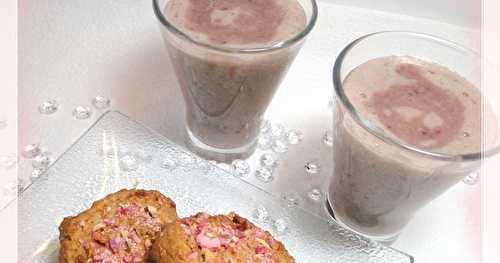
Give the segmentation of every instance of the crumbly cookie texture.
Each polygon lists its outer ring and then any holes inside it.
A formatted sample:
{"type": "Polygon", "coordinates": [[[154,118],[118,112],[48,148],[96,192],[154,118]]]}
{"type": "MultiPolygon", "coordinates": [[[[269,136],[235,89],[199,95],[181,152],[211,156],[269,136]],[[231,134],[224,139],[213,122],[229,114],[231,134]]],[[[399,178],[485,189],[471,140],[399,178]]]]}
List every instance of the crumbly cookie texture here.
{"type": "Polygon", "coordinates": [[[59,228],[60,232],[60,242],[61,248],[58,262],[69,263],[132,263],[147,262],[150,250],[157,235],[167,223],[177,220],[176,207],[174,202],[157,191],[135,190],[124,190],[109,195],[104,198],[93,203],[92,207],[76,216],[68,217],[64,219],[59,228]]]}
{"type": "Polygon", "coordinates": [[[260,229],[247,220],[234,213],[230,213],[227,215],[221,215],[211,216],[205,213],[200,213],[187,218],[180,219],[173,223],[167,225],[164,230],[160,233],[153,246],[152,253],[152,257],[159,263],[181,263],[196,262],[217,263],[221,262],[236,263],[279,263],[296,262],[288,253],[282,243],[274,239],[269,232],[260,229]]]}

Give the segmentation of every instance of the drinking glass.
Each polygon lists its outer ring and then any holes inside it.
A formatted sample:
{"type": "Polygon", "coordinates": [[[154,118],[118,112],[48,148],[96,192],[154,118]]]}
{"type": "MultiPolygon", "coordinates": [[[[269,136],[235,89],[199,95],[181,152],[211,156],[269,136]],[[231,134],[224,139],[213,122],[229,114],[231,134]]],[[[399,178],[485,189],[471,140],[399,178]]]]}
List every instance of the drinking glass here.
{"type": "MultiPolygon", "coordinates": [[[[498,126],[500,113],[498,105],[488,104],[483,98],[481,103],[484,107],[489,106],[496,117],[483,120],[483,125],[473,132],[482,133],[483,146],[479,152],[452,154],[427,150],[408,144],[389,134],[372,119],[357,110],[344,90],[344,81],[355,68],[371,59],[393,56],[410,56],[443,66],[465,78],[479,89],[481,88],[481,58],[475,52],[448,41],[433,36],[410,32],[381,32],[364,36],[352,42],[341,52],[336,61],[333,72],[333,80],[336,97],[336,105],[334,115],[334,173],[329,184],[328,207],[334,219],[354,231],[379,241],[389,243],[393,242],[403,228],[411,219],[416,211],[469,175],[477,173],[483,158],[489,157],[499,152],[498,126]],[[487,144],[484,138],[489,138],[487,144]]],[[[380,87],[369,87],[375,89],[380,87]]]]}
{"type": "Polygon", "coordinates": [[[187,143],[190,149],[203,157],[220,161],[228,161],[246,158],[255,150],[263,116],[277,89],[305,39],[314,26],[317,18],[317,6],[315,0],[290,0],[299,2],[307,19],[304,28],[291,38],[268,45],[259,45],[239,47],[215,44],[193,38],[189,33],[183,31],[175,26],[165,13],[170,0],[153,0],[154,11],[160,23],[161,31],[185,101],[187,130],[187,143]]]}

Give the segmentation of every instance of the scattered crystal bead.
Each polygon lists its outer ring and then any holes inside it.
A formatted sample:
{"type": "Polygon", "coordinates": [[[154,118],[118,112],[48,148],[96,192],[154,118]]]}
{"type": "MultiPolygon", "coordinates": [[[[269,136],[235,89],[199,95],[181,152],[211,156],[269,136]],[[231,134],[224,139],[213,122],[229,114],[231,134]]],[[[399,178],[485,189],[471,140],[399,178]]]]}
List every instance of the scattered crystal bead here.
{"type": "Polygon", "coordinates": [[[287,207],[294,207],[300,205],[301,198],[297,194],[291,193],[285,193],[284,195],[283,193],[281,197],[287,207]]]}
{"type": "Polygon", "coordinates": [[[182,153],[179,157],[180,161],[180,165],[191,165],[195,163],[196,161],[196,159],[192,156],[186,153],[182,153]]]}
{"type": "Polygon", "coordinates": [[[41,149],[39,144],[37,143],[33,143],[35,144],[31,144],[27,145],[23,148],[22,155],[24,158],[31,159],[41,154],[41,149]]]}
{"type": "Polygon", "coordinates": [[[0,157],[0,167],[5,169],[9,169],[14,168],[17,162],[17,158],[14,154],[11,155],[0,157]]]}
{"type": "Polygon", "coordinates": [[[468,175],[462,180],[465,184],[469,185],[473,185],[477,184],[480,180],[480,172],[474,172],[468,175]]]}
{"type": "Polygon", "coordinates": [[[111,105],[111,101],[109,98],[101,96],[96,96],[92,101],[92,105],[97,109],[103,109],[107,108],[111,105]]]}
{"type": "Polygon", "coordinates": [[[263,182],[271,182],[274,178],[271,170],[265,167],[259,167],[255,172],[255,177],[259,180],[263,182]]]}
{"type": "Polygon", "coordinates": [[[263,120],[261,124],[260,131],[261,134],[265,134],[269,133],[271,126],[271,124],[269,120],[263,120]]]}
{"type": "Polygon", "coordinates": [[[310,190],[307,195],[308,195],[309,199],[316,202],[321,200],[322,198],[322,193],[320,189],[314,188],[310,190]]]}
{"type": "Polygon", "coordinates": [[[76,119],[81,120],[87,119],[91,117],[92,113],[91,109],[88,107],[83,106],[79,106],[75,108],[73,112],[73,115],[76,119]]]}
{"type": "Polygon", "coordinates": [[[249,174],[251,169],[249,164],[245,161],[237,159],[232,162],[232,167],[235,173],[235,175],[242,177],[247,175],[249,174]]]}
{"type": "Polygon", "coordinates": [[[463,132],[463,137],[470,137],[470,133],[468,132],[463,132]]]}
{"type": "Polygon", "coordinates": [[[132,155],[126,155],[120,158],[120,167],[122,171],[134,171],[138,169],[139,167],[139,165],[137,159],[132,155]]]}
{"type": "Polygon", "coordinates": [[[253,217],[257,222],[265,222],[269,218],[269,214],[266,208],[262,206],[261,206],[254,210],[253,217]]]}
{"type": "Polygon", "coordinates": [[[299,144],[303,139],[303,134],[302,132],[293,130],[294,131],[289,131],[287,134],[287,140],[289,144],[294,145],[299,144]]]}
{"type": "Polygon", "coordinates": [[[34,168],[31,173],[30,178],[31,180],[35,180],[39,178],[43,175],[46,170],[46,168],[34,168]]]}
{"type": "Polygon", "coordinates": [[[283,140],[279,139],[275,141],[274,142],[272,146],[273,151],[279,153],[284,153],[288,151],[288,146],[286,142],[283,140]]]}
{"type": "Polygon", "coordinates": [[[258,139],[258,147],[263,150],[267,150],[271,148],[272,143],[272,139],[267,135],[260,135],[258,139]]]}
{"type": "Polygon", "coordinates": [[[50,165],[51,161],[50,154],[46,152],[40,154],[35,157],[34,158],[32,162],[32,167],[36,169],[37,168],[46,168],[50,165]]]}
{"type": "Polygon", "coordinates": [[[274,154],[266,153],[261,156],[260,161],[261,165],[267,167],[272,168],[276,166],[277,166],[277,159],[274,154]]]}
{"type": "Polygon", "coordinates": [[[163,160],[161,164],[161,167],[168,170],[172,170],[176,168],[176,162],[173,160],[169,158],[167,158],[163,160]]]}
{"type": "Polygon", "coordinates": [[[221,169],[226,171],[232,174],[233,173],[233,169],[232,165],[226,164],[228,163],[224,163],[220,162],[222,163],[217,163],[217,166],[221,169]]]}
{"type": "Polygon", "coordinates": [[[283,219],[279,218],[274,221],[273,227],[277,234],[282,234],[286,233],[288,229],[288,225],[286,221],[283,219]]]}
{"type": "Polygon", "coordinates": [[[205,160],[198,162],[198,166],[200,169],[207,170],[211,169],[212,167],[209,162],[208,162],[205,160]]]}
{"type": "Polygon", "coordinates": [[[315,174],[319,173],[320,169],[320,166],[314,162],[310,161],[312,162],[307,162],[304,167],[307,173],[310,174],[315,174]]]}
{"type": "Polygon", "coordinates": [[[41,114],[45,114],[47,115],[55,113],[59,108],[59,103],[55,100],[49,100],[44,102],[43,102],[39,105],[38,109],[41,114]]]}
{"type": "Polygon", "coordinates": [[[331,147],[333,146],[333,133],[332,131],[328,131],[324,134],[323,139],[323,143],[328,146],[331,147]]]}
{"type": "Polygon", "coordinates": [[[270,135],[274,138],[281,138],[285,135],[286,131],[283,125],[278,123],[271,123],[270,128],[270,135]]]}

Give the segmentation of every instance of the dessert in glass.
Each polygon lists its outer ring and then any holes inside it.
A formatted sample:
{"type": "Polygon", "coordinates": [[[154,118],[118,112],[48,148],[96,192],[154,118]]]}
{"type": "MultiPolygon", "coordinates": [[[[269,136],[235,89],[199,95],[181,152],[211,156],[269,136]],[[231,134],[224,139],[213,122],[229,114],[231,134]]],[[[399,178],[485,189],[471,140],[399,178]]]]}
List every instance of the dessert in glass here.
{"type": "Polygon", "coordinates": [[[393,242],[418,209],[422,207],[470,174],[478,171],[482,158],[496,154],[499,150],[498,121],[499,111],[498,106],[487,102],[480,89],[481,59],[476,53],[453,43],[432,36],[409,32],[382,32],[365,36],[351,43],[342,51],[335,64],[333,78],[337,104],[334,115],[334,173],[331,179],[328,198],[329,210],[337,221],[358,233],[379,241],[389,243],[393,242]]]}
{"type": "Polygon", "coordinates": [[[185,101],[188,145],[192,150],[203,157],[220,161],[228,161],[248,157],[255,149],[263,115],[277,89],[305,39],[314,26],[317,15],[317,7],[314,0],[216,0],[208,1],[186,0],[154,0],[154,10],[161,24],[162,34],[185,101]]]}

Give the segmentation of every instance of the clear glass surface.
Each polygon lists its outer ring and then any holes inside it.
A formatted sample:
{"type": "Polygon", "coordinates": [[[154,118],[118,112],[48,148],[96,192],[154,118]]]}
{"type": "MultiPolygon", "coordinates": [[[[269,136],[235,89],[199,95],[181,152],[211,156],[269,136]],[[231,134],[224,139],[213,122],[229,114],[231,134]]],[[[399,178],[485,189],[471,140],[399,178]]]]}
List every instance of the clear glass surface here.
{"type": "Polygon", "coordinates": [[[117,112],[110,112],[105,115],[50,167],[46,175],[41,177],[22,194],[19,200],[19,262],[57,262],[58,246],[58,225],[65,216],[73,215],[87,208],[95,200],[111,192],[124,188],[132,188],[155,189],[170,197],[176,202],[179,216],[187,216],[203,210],[213,214],[234,211],[250,219],[263,228],[272,232],[278,239],[282,241],[298,262],[413,262],[412,257],[369,240],[341,227],[335,223],[325,221],[295,206],[287,206],[271,195],[221,169],[215,165],[199,158],[176,146],[157,133],[117,112]],[[138,165],[131,165],[130,158],[122,157],[134,155],[138,165]]]}

